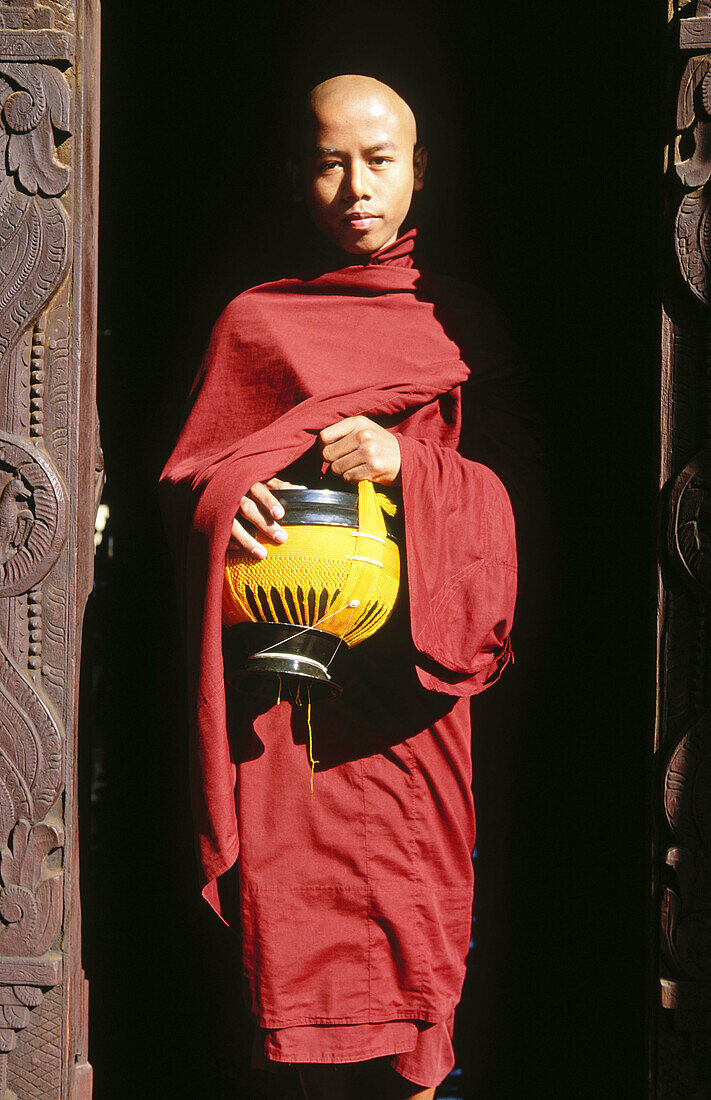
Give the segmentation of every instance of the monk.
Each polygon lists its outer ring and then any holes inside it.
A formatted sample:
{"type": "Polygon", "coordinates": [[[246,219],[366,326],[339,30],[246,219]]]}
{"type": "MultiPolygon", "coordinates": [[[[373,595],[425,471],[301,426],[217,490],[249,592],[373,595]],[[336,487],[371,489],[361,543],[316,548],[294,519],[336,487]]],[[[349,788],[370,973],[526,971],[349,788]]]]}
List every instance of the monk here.
{"type": "Polygon", "coordinates": [[[415,192],[423,189],[427,160],[410,106],[391,88],[370,77],[343,74],[313,88],[294,183],[328,249],[328,260],[300,276],[266,284],[238,295],[218,321],[192,393],[188,418],[162,476],[165,515],[176,547],[185,608],[192,735],[194,816],[204,896],[221,915],[239,905],[246,987],[256,1024],[255,1062],[296,1064],[307,1100],[365,1097],[430,1098],[453,1067],[452,1030],[470,941],[475,823],[471,790],[470,697],[496,681],[508,662],[517,573],[513,517],[508,492],[492,466],[511,449],[510,421],[501,399],[516,356],[487,297],[455,281],[420,271],[413,256],[417,230],[401,234],[415,192]],[[392,620],[344,660],[343,696],[312,707],[314,754],[318,761],[312,794],[304,712],[286,701],[270,704],[225,690],[220,603],[225,552],[230,539],[260,559],[287,537],[276,487],[317,483],[324,471],[346,482],[373,481],[399,495],[405,523],[405,576],[392,620]],[[470,417],[462,425],[463,385],[470,417]]]}

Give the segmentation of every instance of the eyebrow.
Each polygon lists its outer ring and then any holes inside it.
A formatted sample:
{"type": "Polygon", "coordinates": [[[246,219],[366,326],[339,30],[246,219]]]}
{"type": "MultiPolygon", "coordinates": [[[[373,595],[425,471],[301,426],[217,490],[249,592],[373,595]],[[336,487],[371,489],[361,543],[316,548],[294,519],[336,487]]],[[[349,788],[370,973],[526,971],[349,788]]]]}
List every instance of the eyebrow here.
{"type": "MultiPolygon", "coordinates": [[[[388,141],[383,141],[364,150],[365,155],[372,155],[379,152],[388,151],[397,151],[397,147],[395,143],[388,141]]],[[[339,150],[331,147],[318,146],[312,151],[312,156],[316,157],[337,156],[341,156],[345,155],[339,150]]]]}

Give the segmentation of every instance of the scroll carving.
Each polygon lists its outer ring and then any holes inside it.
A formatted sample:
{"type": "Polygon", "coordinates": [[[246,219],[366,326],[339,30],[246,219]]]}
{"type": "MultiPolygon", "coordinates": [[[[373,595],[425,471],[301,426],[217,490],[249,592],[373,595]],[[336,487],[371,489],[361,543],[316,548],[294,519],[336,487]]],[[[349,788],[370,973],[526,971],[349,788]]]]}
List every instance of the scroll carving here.
{"type": "Polygon", "coordinates": [[[682,472],[675,481],[671,497],[669,511],[671,521],[670,530],[670,551],[691,589],[704,599],[711,601],[711,449],[704,449],[682,472]]]}
{"type": "MultiPolygon", "coordinates": [[[[24,677],[0,644],[0,849],[6,845],[15,823],[23,818],[34,824],[48,814],[59,796],[62,780],[61,750],[62,746],[61,734],[48,708],[32,684],[24,677]]],[[[0,877],[3,871],[0,855],[0,877]]]]}
{"type": "Polygon", "coordinates": [[[58,557],[66,534],[66,496],[58,475],[39,450],[25,443],[22,439],[0,432],[0,550],[0,595],[16,595],[27,591],[47,573],[58,557]]]}
{"type": "MultiPolygon", "coordinates": [[[[711,230],[709,224],[709,197],[707,185],[711,176],[711,56],[706,52],[689,57],[680,80],[677,107],[677,134],[674,146],[674,163],[677,176],[684,190],[678,207],[675,228],[675,246],[682,276],[693,293],[706,305],[711,305],[711,230]]],[[[711,41],[711,0],[699,0],[696,18],[681,20],[680,41],[682,48],[697,50],[708,49],[711,41]],[[686,25],[693,24],[693,31],[686,25]]]]}
{"type": "Polygon", "coordinates": [[[68,186],[68,168],[57,159],[55,142],[58,132],[69,133],[69,91],[64,74],[52,65],[0,62],[0,157],[6,162],[8,174],[0,186],[0,361],[5,357],[23,331],[36,320],[48,299],[60,283],[69,261],[67,214],[58,198],[68,186]]]}
{"type": "Polygon", "coordinates": [[[665,888],[662,903],[662,929],[666,954],[679,978],[711,983],[711,712],[707,712],[674,748],[665,773],[664,806],[669,827],[679,845],[668,848],[666,863],[674,871],[674,887],[665,888]]]}

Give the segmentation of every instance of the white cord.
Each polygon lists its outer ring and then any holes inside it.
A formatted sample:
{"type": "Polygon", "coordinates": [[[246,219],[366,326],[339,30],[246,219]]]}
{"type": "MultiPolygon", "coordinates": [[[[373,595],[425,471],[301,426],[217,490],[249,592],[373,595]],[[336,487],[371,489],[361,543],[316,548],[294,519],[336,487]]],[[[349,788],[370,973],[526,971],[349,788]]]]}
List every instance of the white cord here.
{"type": "MultiPolygon", "coordinates": [[[[308,625],[302,627],[293,634],[256,653],[252,654],[252,657],[257,657],[267,653],[273,650],[278,646],[285,644],[298,637],[309,630],[315,628],[324,622],[348,609],[355,609],[360,606],[360,600],[351,600],[344,608],[340,608],[326,616],[320,619],[313,626],[308,625]]],[[[349,629],[352,614],[344,632],[344,634],[349,629]]],[[[343,636],[340,637],[339,644],[343,640],[343,636]]]]}

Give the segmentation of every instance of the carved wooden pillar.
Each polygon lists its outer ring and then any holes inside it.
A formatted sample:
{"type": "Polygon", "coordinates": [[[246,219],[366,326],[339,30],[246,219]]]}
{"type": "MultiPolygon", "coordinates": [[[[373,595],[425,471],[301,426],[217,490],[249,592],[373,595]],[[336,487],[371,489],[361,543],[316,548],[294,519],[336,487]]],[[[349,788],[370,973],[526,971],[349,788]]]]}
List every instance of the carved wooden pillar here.
{"type": "Polygon", "coordinates": [[[94,0],[0,0],[0,1098],[89,1100],[92,1076],[86,1053],[86,985],[81,968],[77,846],[76,759],[78,672],[83,609],[92,583],[93,529],[99,464],[94,392],[98,67],[98,3],[94,0]]]}
{"type": "Polygon", "coordinates": [[[653,977],[652,1096],[692,1100],[710,1095],[711,1063],[711,237],[711,0],[699,0],[694,4],[680,0],[670,15],[672,57],[670,62],[677,120],[669,119],[665,227],[666,251],[662,348],[661,461],[663,529],[658,614],[659,662],[655,784],[655,906],[653,927],[662,932],[659,965],[653,977]]]}

